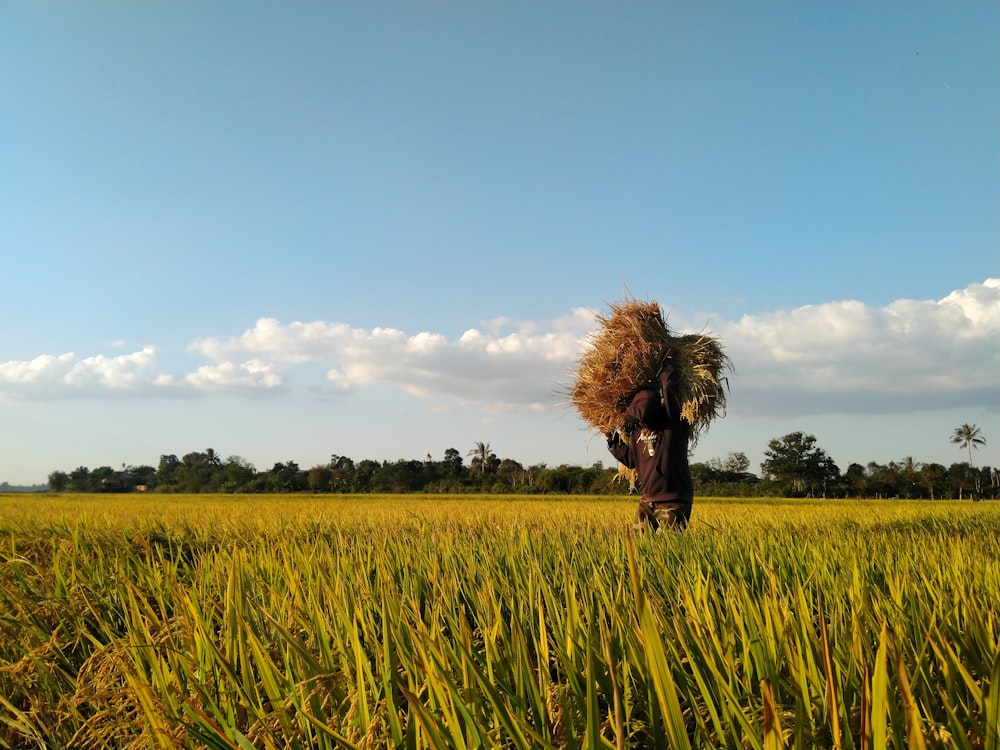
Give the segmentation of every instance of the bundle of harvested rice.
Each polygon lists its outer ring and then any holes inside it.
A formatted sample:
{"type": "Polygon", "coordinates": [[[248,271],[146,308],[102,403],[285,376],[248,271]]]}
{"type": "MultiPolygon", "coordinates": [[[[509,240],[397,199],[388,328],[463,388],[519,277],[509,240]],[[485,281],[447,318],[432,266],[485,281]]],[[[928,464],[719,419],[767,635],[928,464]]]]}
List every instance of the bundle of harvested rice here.
{"type": "Polygon", "coordinates": [[[691,426],[692,443],[713,419],[724,414],[728,382],[723,373],[732,370],[732,364],[718,340],[706,334],[675,334],[667,326],[657,302],[644,302],[628,299],[610,306],[610,316],[598,314],[599,329],[592,335],[575,371],[575,381],[570,390],[570,400],[586,423],[604,434],[623,427],[623,412],[636,390],[646,385],[657,387],[657,376],[667,352],[672,350],[677,394],[682,416],[691,426]]]}

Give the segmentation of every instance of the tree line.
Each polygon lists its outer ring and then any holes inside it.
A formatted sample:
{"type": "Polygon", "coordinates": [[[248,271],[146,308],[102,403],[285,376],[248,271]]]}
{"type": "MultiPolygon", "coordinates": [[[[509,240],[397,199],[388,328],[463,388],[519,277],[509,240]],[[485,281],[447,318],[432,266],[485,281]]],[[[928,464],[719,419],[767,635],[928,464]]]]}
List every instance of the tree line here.
{"type": "MultiPolygon", "coordinates": [[[[52,472],[47,479],[50,492],[259,493],[399,493],[588,494],[601,495],[629,493],[628,483],[621,480],[618,469],[598,462],[588,467],[564,464],[552,468],[543,463],[526,466],[514,459],[497,457],[488,443],[478,442],[465,455],[450,447],[440,459],[381,461],[332,455],[328,463],[304,469],[296,461],[277,462],[268,470],[259,470],[239,456],[221,457],[214,449],[161,456],[157,465],[86,468],[52,472]]],[[[769,441],[759,475],[749,472],[749,461],[742,451],[690,465],[697,496],[938,499],[993,498],[1000,496],[1000,482],[996,468],[973,466],[971,449],[986,443],[978,428],[965,424],[951,437],[955,444],[968,449],[970,461],[945,465],[919,462],[910,457],[884,465],[873,462],[863,465],[852,463],[843,473],[812,436],[798,431],[769,441]]]]}

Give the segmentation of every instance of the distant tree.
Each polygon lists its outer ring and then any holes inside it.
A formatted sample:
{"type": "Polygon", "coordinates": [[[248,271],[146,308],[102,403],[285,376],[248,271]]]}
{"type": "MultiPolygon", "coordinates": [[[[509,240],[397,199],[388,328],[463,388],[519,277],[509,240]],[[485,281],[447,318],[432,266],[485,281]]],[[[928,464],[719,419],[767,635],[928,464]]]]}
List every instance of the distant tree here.
{"type": "Polygon", "coordinates": [[[374,479],[376,475],[381,469],[381,464],[371,459],[364,459],[356,464],[354,475],[354,487],[353,491],[362,493],[371,491],[374,479]]]}
{"type": "Polygon", "coordinates": [[[845,484],[848,492],[855,497],[869,497],[868,492],[868,483],[866,473],[864,467],[856,463],[852,463],[848,467],[844,475],[845,484]]]}
{"type": "Polygon", "coordinates": [[[524,467],[518,462],[510,458],[501,460],[496,472],[497,480],[512,489],[520,483],[524,481],[524,467]]]}
{"type": "Polygon", "coordinates": [[[69,486],[70,478],[68,474],[62,471],[54,471],[48,475],[48,484],[51,491],[56,492],[62,492],[69,486]]]}
{"type": "Polygon", "coordinates": [[[69,475],[70,479],[68,487],[70,491],[79,492],[87,492],[91,490],[90,479],[90,471],[88,467],[80,466],[73,470],[69,475]]]}
{"type": "Polygon", "coordinates": [[[722,470],[730,474],[737,475],[745,473],[748,471],[751,462],[744,452],[738,451],[736,452],[730,452],[722,463],[722,470]]]}
{"type": "Polygon", "coordinates": [[[895,463],[891,462],[885,466],[873,461],[867,464],[866,469],[867,483],[869,487],[869,496],[878,499],[896,497],[900,496],[900,476],[895,463]]]}
{"type": "Polygon", "coordinates": [[[355,491],[356,475],[356,469],[353,460],[345,456],[340,456],[335,454],[331,456],[330,466],[331,472],[330,486],[332,491],[340,493],[347,493],[355,491]]]}
{"type": "Polygon", "coordinates": [[[180,463],[175,472],[178,490],[182,492],[196,492],[217,491],[220,487],[219,475],[221,462],[213,450],[209,449],[211,453],[192,452],[183,456],[180,463]]]}
{"type": "Polygon", "coordinates": [[[816,437],[802,432],[795,432],[770,440],[765,455],[766,459],[762,465],[763,471],[784,487],[789,493],[814,495],[820,494],[825,498],[827,485],[839,479],[839,469],[820,447],[816,447],[816,437]]]}
{"type": "Polygon", "coordinates": [[[613,478],[618,471],[605,469],[602,462],[598,461],[586,468],[581,468],[577,476],[577,480],[572,488],[573,492],[580,494],[607,494],[611,490],[613,478]]]}
{"type": "Polygon", "coordinates": [[[562,464],[554,468],[543,468],[538,471],[534,486],[543,493],[575,494],[598,494],[609,490],[615,470],[605,470],[602,463],[598,462],[589,467],[583,467],[576,465],[562,464]]]}
{"type": "Polygon", "coordinates": [[[714,458],[704,462],[694,462],[690,463],[690,470],[695,487],[700,491],[709,484],[718,480],[721,470],[718,459],[714,458]]]}
{"type": "Polygon", "coordinates": [[[240,455],[232,455],[227,457],[217,472],[216,484],[219,491],[230,493],[251,491],[257,474],[255,467],[240,455]]]}
{"type": "MultiPolygon", "coordinates": [[[[972,449],[986,444],[986,439],[982,436],[980,427],[966,423],[955,429],[951,437],[951,442],[959,446],[967,449],[969,454],[969,466],[974,469],[972,457],[972,449]]],[[[975,478],[975,482],[973,500],[980,500],[981,485],[978,473],[975,478]]]]}
{"type": "Polygon", "coordinates": [[[90,474],[90,490],[100,492],[121,492],[123,488],[120,476],[109,466],[102,466],[93,470],[90,474]]]}
{"type": "Polygon", "coordinates": [[[902,491],[903,496],[909,499],[914,495],[917,490],[917,482],[920,466],[911,456],[906,456],[896,467],[900,475],[902,491]]]}
{"type": "Polygon", "coordinates": [[[495,455],[492,451],[489,443],[477,442],[472,450],[468,454],[471,458],[471,465],[474,470],[478,469],[479,473],[484,476],[487,472],[496,468],[495,462],[499,463],[495,455]]]}
{"type": "Polygon", "coordinates": [[[972,450],[986,444],[986,439],[982,436],[980,427],[966,423],[954,430],[950,440],[952,443],[968,450],[970,467],[974,466],[972,458],[972,450]]]}
{"type": "Polygon", "coordinates": [[[389,493],[403,493],[416,491],[422,489],[428,475],[423,462],[415,460],[406,460],[402,459],[394,462],[384,462],[379,470],[373,478],[372,487],[373,491],[389,493]]]}
{"type": "Polygon", "coordinates": [[[268,479],[272,490],[276,492],[298,492],[307,489],[307,479],[306,472],[300,471],[298,464],[292,460],[286,463],[276,462],[268,474],[268,479]]]}
{"type": "Polygon", "coordinates": [[[592,465],[592,472],[593,480],[590,485],[589,491],[591,494],[608,495],[622,495],[627,494],[629,489],[627,482],[620,482],[615,480],[618,474],[617,466],[613,468],[607,468],[599,461],[592,465]]]}
{"type": "Polygon", "coordinates": [[[543,462],[541,463],[534,464],[524,469],[524,481],[529,487],[534,486],[539,474],[547,468],[547,464],[543,462]]]}
{"type": "Polygon", "coordinates": [[[170,492],[176,490],[178,485],[177,470],[182,464],[175,454],[165,454],[160,456],[158,467],[156,473],[156,490],[170,492]]]}
{"type": "Polygon", "coordinates": [[[331,488],[332,472],[328,464],[325,466],[315,466],[309,469],[307,475],[307,481],[309,489],[314,493],[321,492],[329,492],[331,488]]]}
{"type": "Polygon", "coordinates": [[[463,464],[463,459],[459,451],[454,448],[449,448],[444,452],[443,465],[443,473],[446,477],[453,478],[458,478],[463,475],[465,468],[463,464]]]}
{"type": "Polygon", "coordinates": [[[963,499],[968,494],[976,498],[976,488],[979,482],[979,478],[977,472],[966,462],[952,464],[947,471],[947,484],[950,495],[959,499],[963,499]]]}
{"type": "Polygon", "coordinates": [[[919,473],[919,482],[926,492],[929,499],[933,500],[942,495],[945,490],[947,471],[943,465],[935,463],[926,463],[921,465],[919,473]]]}
{"type": "Polygon", "coordinates": [[[581,467],[563,464],[554,468],[547,468],[539,472],[536,481],[536,485],[542,492],[563,494],[571,492],[576,480],[576,475],[581,467]]]}
{"type": "Polygon", "coordinates": [[[750,463],[744,452],[730,452],[725,459],[712,458],[705,462],[691,462],[690,469],[696,494],[708,496],[753,496],[759,494],[759,478],[748,471],[750,463]]]}

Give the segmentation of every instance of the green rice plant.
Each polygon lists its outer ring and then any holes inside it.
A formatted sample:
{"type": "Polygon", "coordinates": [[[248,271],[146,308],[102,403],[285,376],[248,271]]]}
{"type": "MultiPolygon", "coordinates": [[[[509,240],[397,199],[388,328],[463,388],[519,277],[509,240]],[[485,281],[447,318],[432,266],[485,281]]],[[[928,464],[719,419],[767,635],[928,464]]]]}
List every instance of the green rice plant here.
{"type": "Polygon", "coordinates": [[[637,537],[629,533],[632,502],[608,498],[300,497],[62,497],[5,500],[0,513],[0,747],[159,748],[772,748],[996,748],[1000,694],[1000,515],[989,504],[775,501],[700,501],[688,533],[637,537]]]}

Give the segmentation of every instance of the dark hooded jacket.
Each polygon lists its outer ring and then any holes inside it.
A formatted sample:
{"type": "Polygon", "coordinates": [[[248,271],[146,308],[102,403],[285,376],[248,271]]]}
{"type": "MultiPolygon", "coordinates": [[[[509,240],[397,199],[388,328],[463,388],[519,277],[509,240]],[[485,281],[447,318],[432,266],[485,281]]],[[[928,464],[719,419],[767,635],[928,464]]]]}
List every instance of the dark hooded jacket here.
{"type": "Polygon", "coordinates": [[[624,413],[625,419],[624,439],[619,431],[608,435],[608,449],[614,457],[628,468],[636,470],[639,489],[644,501],[650,503],[665,501],[691,503],[693,499],[693,484],[688,459],[689,424],[681,418],[679,405],[668,389],[668,410],[665,406],[658,391],[653,386],[636,392],[624,413]]]}

